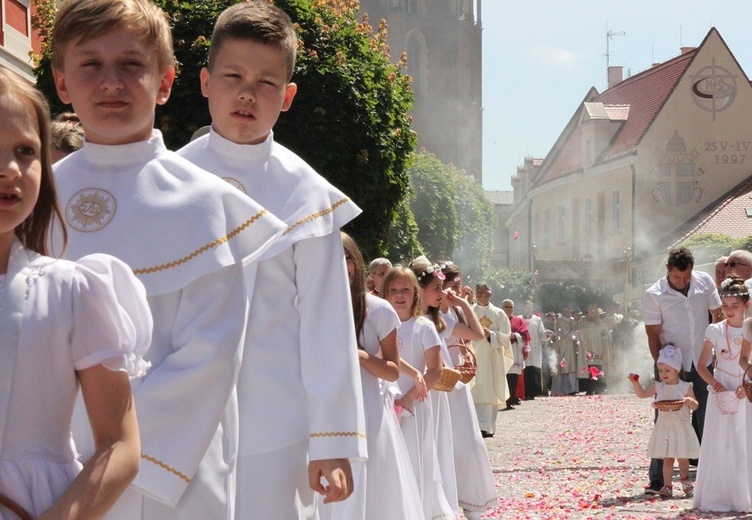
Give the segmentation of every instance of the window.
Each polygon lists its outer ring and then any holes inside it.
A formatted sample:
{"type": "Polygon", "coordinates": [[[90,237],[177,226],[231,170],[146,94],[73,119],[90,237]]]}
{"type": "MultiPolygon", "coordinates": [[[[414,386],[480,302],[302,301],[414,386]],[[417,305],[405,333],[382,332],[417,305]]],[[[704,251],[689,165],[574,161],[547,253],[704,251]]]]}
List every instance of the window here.
{"type": "Polygon", "coordinates": [[[592,237],[593,232],[593,228],[592,223],[593,214],[592,197],[584,198],[584,235],[587,237],[592,237]]]}
{"type": "Polygon", "coordinates": [[[617,190],[612,193],[612,230],[615,232],[620,232],[621,228],[620,221],[620,191],[617,190]]]}
{"type": "Polygon", "coordinates": [[[550,244],[550,213],[548,208],[544,212],[544,227],[543,231],[544,235],[544,247],[548,247],[550,244]]]}
{"type": "Polygon", "coordinates": [[[566,209],[564,204],[560,204],[558,207],[558,227],[557,225],[558,233],[558,243],[562,243],[566,242],[566,209]]]}
{"type": "Polygon", "coordinates": [[[587,163],[591,163],[592,161],[592,157],[591,142],[589,139],[585,141],[585,162],[587,163]]]}
{"type": "Polygon", "coordinates": [[[408,61],[407,62],[408,71],[413,80],[412,86],[416,96],[421,96],[427,94],[427,83],[426,79],[427,73],[427,56],[428,54],[426,41],[424,35],[419,31],[415,29],[408,32],[406,37],[408,61]]]}
{"type": "Polygon", "coordinates": [[[407,13],[418,13],[418,0],[406,0],[405,4],[406,8],[407,13]]]}

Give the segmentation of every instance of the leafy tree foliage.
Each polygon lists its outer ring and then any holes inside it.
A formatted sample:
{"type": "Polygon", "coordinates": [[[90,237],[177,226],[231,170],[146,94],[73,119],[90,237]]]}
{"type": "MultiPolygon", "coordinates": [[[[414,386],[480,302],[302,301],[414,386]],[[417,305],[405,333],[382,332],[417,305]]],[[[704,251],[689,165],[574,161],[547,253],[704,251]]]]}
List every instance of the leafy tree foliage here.
{"type": "Polygon", "coordinates": [[[688,239],[679,245],[686,247],[691,250],[695,259],[695,264],[700,265],[714,262],[721,256],[728,255],[732,250],[745,248],[744,241],[740,241],[728,235],[723,234],[705,233],[701,233],[692,236],[688,239]]]}
{"type": "Polygon", "coordinates": [[[401,201],[396,210],[396,216],[393,220],[388,240],[388,247],[385,258],[389,258],[393,264],[400,263],[407,265],[413,259],[422,254],[422,249],[417,239],[418,231],[418,226],[410,209],[408,197],[401,201]]]}
{"type": "Polygon", "coordinates": [[[446,165],[432,154],[424,151],[416,154],[414,166],[410,170],[410,185],[413,191],[410,207],[419,228],[418,239],[426,256],[433,261],[454,258],[459,227],[456,205],[458,194],[453,168],[446,165]]]}
{"type": "MultiPolygon", "coordinates": [[[[298,57],[293,77],[298,86],[298,93],[290,111],[283,114],[275,128],[275,138],[301,156],[331,182],[352,198],[363,210],[363,215],[348,226],[348,231],[358,240],[367,258],[385,253],[393,217],[397,216],[400,202],[408,192],[407,162],[416,142],[409,114],[413,99],[409,76],[403,73],[405,56],[396,65],[390,62],[386,42],[387,28],[381,23],[375,33],[367,21],[359,21],[358,2],[354,0],[276,0],[276,4],[290,15],[298,31],[298,57]]],[[[171,17],[178,74],[169,103],[158,108],[156,125],[163,133],[168,147],[174,149],[186,144],[196,129],[210,123],[207,102],[200,94],[199,72],[206,62],[213,24],[220,13],[238,0],[155,0],[171,17]]],[[[40,58],[36,73],[39,86],[51,102],[54,114],[66,109],[57,98],[49,67],[49,51],[40,58]]],[[[47,7],[35,20],[35,26],[46,35],[50,35],[56,0],[37,0],[47,7]]],[[[409,248],[415,239],[404,235],[403,246],[409,248]]]]}
{"type": "Polygon", "coordinates": [[[415,155],[415,162],[410,171],[412,194],[410,206],[419,228],[418,239],[426,256],[433,261],[451,259],[461,267],[465,276],[471,279],[487,275],[490,268],[490,246],[492,234],[497,221],[492,203],[488,200],[482,188],[476,181],[454,166],[444,164],[430,152],[422,151],[415,155]]]}

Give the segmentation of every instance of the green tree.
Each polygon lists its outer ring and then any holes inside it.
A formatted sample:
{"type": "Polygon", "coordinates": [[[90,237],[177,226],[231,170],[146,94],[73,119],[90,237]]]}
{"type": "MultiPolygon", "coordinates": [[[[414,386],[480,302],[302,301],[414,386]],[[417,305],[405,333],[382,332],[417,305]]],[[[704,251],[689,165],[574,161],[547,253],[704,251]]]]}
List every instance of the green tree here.
{"type": "Polygon", "coordinates": [[[726,234],[704,233],[698,233],[683,242],[679,245],[692,250],[696,265],[714,263],[720,256],[724,256],[733,250],[739,248],[744,248],[740,241],[726,234]]]}
{"type": "Polygon", "coordinates": [[[415,155],[415,162],[410,171],[410,180],[412,192],[410,207],[419,228],[418,239],[425,253],[431,260],[450,259],[460,265],[465,276],[471,279],[486,276],[490,269],[490,252],[491,238],[497,221],[492,203],[488,200],[482,187],[462,170],[442,162],[430,152],[422,151],[415,155]]]}
{"type": "MultiPolygon", "coordinates": [[[[332,183],[350,196],[363,210],[363,215],[348,226],[348,231],[358,240],[367,258],[385,253],[392,220],[408,190],[407,162],[415,145],[415,134],[410,128],[410,111],[413,99],[409,76],[404,74],[405,56],[395,64],[391,64],[386,43],[387,28],[382,22],[376,31],[365,21],[359,21],[357,0],[276,0],[276,4],[290,15],[299,34],[298,57],[293,77],[298,86],[298,93],[290,111],[283,114],[275,128],[275,138],[296,152],[332,183]]],[[[192,2],[181,0],[156,0],[171,17],[178,73],[169,102],[158,109],[156,125],[163,133],[168,147],[174,149],[187,143],[194,130],[210,123],[207,102],[200,94],[199,71],[205,65],[213,25],[220,12],[238,0],[205,0],[192,2]]],[[[40,58],[36,73],[39,86],[51,102],[54,114],[66,108],[58,101],[49,69],[49,51],[40,58]]],[[[54,12],[56,0],[41,0],[49,9],[43,10],[45,16],[36,18],[35,23],[46,35],[51,32],[49,12],[54,12]]]]}
{"type": "Polygon", "coordinates": [[[410,183],[413,193],[411,198],[410,207],[419,229],[418,239],[423,248],[424,253],[431,261],[454,258],[459,228],[456,204],[458,196],[457,187],[454,182],[453,168],[443,163],[431,153],[423,151],[416,154],[414,164],[410,171],[410,183]]]}

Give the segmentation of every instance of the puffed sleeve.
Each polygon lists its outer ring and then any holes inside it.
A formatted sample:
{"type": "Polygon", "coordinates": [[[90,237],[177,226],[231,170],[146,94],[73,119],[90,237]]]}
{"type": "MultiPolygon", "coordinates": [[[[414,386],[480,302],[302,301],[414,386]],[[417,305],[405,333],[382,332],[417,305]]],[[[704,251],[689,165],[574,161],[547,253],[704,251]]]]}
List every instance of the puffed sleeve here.
{"type": "Polygon", "coordinates": [[[114,257],[102,254],[83,256],[74,267],[71,285],[73,312],[73,322],[71,334],[71,351],[75,370],[83,370],[101,363],[111,370],[127,372],[130,377],[144,376],[150,364],[142,358],[150,346],[153,323],[144,287],[126,264],[114,257]]]}

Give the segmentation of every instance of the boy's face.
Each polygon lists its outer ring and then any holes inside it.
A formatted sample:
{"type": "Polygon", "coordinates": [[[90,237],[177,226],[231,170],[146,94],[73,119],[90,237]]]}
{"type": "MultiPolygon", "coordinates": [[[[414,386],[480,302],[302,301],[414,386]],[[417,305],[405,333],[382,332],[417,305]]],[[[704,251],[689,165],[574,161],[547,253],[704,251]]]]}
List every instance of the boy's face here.
{"type": "Polygon", "coordinates": [[[288,83],[286,54],[280,46],[242,39],[228,39],[223,42],[215,58],[212,71],[204,68],[201,73],[202,94],[208,98],[214,129],[224,138],[238,144],[257,144],[266,140],[278,118],[280,113],[289,109],[297,89],[295,83],[288,83]]]}
{"type": "Polygon", "coordinates": [[[171,66],[161,71],[156,50],[141,39],[133,29],[122,28],[84,42],[74,41],[65,47],[63,69],[53,69],[54,77],[59,97],[65,103],[71,103],[81,121],[87,141],[100,144],[118,145],[150,139],[154,123],[155,106],[166,102],[169,97],[174,77],[174,70],[171,66]]]}

